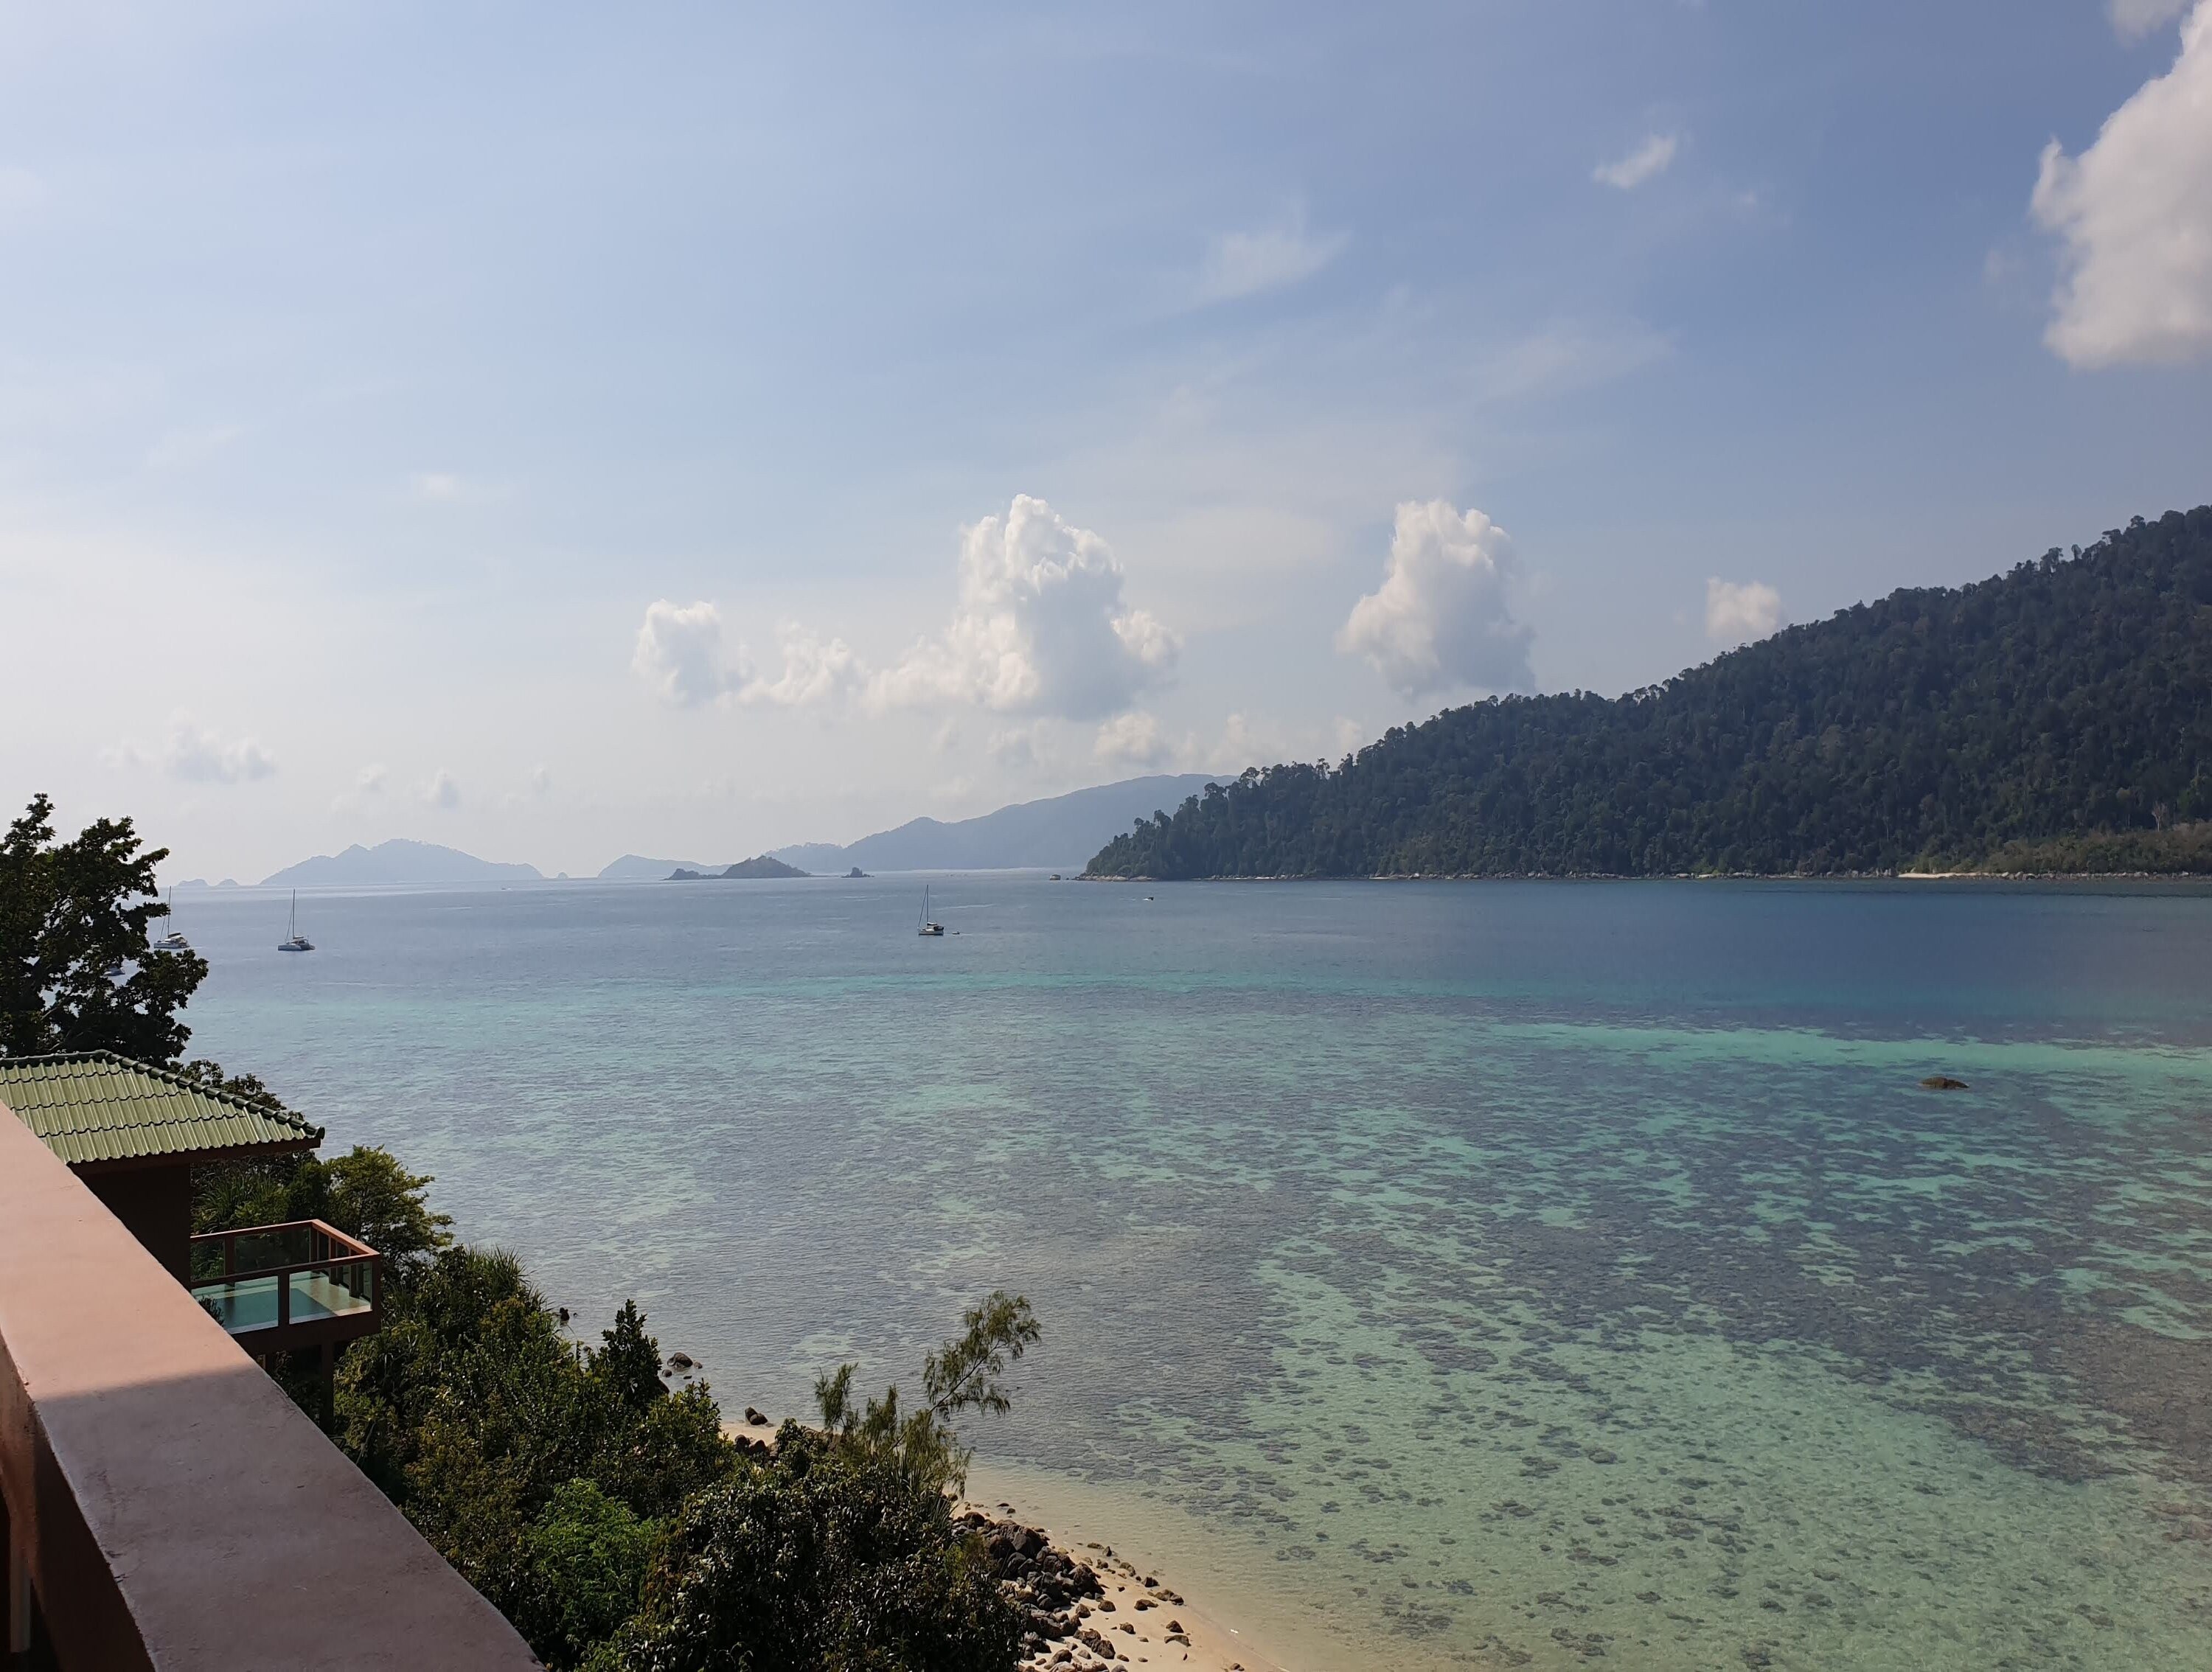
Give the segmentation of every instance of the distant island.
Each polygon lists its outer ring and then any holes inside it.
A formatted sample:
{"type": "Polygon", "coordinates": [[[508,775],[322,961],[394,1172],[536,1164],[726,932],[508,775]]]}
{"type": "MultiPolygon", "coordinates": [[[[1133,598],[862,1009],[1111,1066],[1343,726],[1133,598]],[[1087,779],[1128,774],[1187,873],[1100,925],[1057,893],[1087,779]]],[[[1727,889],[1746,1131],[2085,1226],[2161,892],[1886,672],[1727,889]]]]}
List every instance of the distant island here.
{"type": "Polygon", "coordinates": [[[361,886],[481,883],[544,880],[542,874],[533,865],[484,860],[448,847],[396,838],[368,848],[356,843],[335,855],[317,855],[264,878],[264,886],[361,886]]]}
{"type": "MultiPolygon", "coordinates": [[[[1177,804],[1210,782],[1207,775],[1163,775],[1128,780],[1004,807],[976,818],[949,823],[923,817],[844,845],[823,842],[786,845],[769,849],[769,855],[817,874],[921,870],[1071,869],[1133,819],[1177,804]]],[[[625,854],[598,872],[600,880],[662,880],[680,869],[704,877],[726,872],[726,863],[625,854]]]]}
{"type": "Polygon", "coordinates": [[[706,871],[678,867],[668,877],[667,880],[744,879],[805,878],[812,874],[788,865],[769,855],[763,854],[732,864],[719,871],[706,871]]]}
{"type": "Polygon", "coordinates": [[[847,844],[811,843],[782,846],[770,850],[776,857],[824,872],[854,866],[869,871],[1043,869],[1073,866],[1128,823],[1201,791],[1210,778],[1199,775],[1152,775],[1011,806],[971,818],[951,823],[922,817],[847,844]]]}
{"type": "Polygon", "coordinates": [[[1479,876],[1828,875],[1923,872],[2212,873],[2212,507],[2111,531],[2090,550],[2051,550],[1997,577],[1960,588],[1908,588],[1729,654],[1660,684],[1608,700],[1587,692],[1492,699],[1392,731],[1336,766],[1287,763],[1210,785],[1105,844],[1086,869],[1091,878],[1479,876]]]}

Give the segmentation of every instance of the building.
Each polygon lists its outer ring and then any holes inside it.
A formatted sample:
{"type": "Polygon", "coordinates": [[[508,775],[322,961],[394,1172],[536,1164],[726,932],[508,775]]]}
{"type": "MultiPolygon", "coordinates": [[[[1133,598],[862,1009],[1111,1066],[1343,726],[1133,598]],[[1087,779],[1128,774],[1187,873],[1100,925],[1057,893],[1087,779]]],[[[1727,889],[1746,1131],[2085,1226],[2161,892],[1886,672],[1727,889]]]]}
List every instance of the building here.
{"type": "Polygon", "coordinates": [[[262,1109],[237,1096],[103,1050],[0,1059],[0,1103],[5,1103],[180,1282],[191,1282],[191,1173],[196,1164],[315,1150],[325,1132],[289,1112],[262,1109]]]}
{"type": "Polygon", "coordinates": [[[0,1651],[8,1672],[526,1672],[538,1664],[514,1629],[454,1572],[250,1357],[319,1347],[326,1368],[341,1342],[377,1328],[381,1264],[374,1250],[315,1220],[194,1238],[190,1229],[191,1170],[212,1160],[313,1149],[321,1130],[118,1056],[0,1057],[0,1541],[7,1549],[6,1584],[0,1587],[0,1651]]]}

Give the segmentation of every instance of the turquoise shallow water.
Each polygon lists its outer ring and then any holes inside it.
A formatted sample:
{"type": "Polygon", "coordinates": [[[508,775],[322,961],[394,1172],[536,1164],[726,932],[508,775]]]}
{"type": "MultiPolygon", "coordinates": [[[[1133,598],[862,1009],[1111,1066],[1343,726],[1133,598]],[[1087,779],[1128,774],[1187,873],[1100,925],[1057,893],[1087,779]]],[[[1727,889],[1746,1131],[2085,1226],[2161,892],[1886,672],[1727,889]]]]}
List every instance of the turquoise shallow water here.
{"type": "Polygon", "coordinates": [[[251,891],[186,900],[182,926],[214,962],[193,1049],[260,1073],[343,1141],[382,1141],[428,1171],[465,1235],[517,1248],[555,1298],[596,1321],[631,1292],[734,1403],[799,1409],[814,1371],[844,1357],[906,1380],[963,1301],[998,1284],[1027,1292],[1047,1327],[1012,1419],[977,1436],[992,1462],[1139,1517],[1204,1561],[1271,1643],[1299,1666],[2212,1667],[2212,891],[2179,886],[1563,884],[1101,886],[993,875],[939,881],[942,942],[911,933],[919,888],[901,879],[302,897],[312,958],[279,956],[284,902],[251,891]],[[1971,1081],[1965,1093],[1920,1090],[1936,1071],[1971,1081]]]}

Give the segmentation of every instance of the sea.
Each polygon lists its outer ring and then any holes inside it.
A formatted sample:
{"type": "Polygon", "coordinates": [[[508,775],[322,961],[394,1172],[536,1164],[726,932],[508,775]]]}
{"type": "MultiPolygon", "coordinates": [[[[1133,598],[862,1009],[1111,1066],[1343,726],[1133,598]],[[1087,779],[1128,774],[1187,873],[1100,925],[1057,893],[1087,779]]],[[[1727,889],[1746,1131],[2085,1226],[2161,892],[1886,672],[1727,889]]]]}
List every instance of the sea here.
{"type": "Polygon", "coordinates": [[[514,1249],[587,1341],[633,1296],[664,1347],[696,1358],[727,1412],[805,1413],[818,1372],[855,1361],[863,1386],[918,1389],[922,1356],[994,1288],[1028,1297],[1043,1337],[1013,1370],[1013,1410],[967,1425],[987,1490],[1137,1551],[1253,1645],[1252,1668],[2002,1669],[2212,1668],[2212,887],[2173,884],[1610,882],[1093,884],[1000,872],[927,878],[944,939],[916,935],[922,877],[301,893],[312,955],[282,955],[289,896],[255,889],[181,895],[178,923],[213,965],[189,1012],[193,1053],[261,1076],[342,1146],[383,1144],[422,1173],[463,1237],[514,1249]]]}

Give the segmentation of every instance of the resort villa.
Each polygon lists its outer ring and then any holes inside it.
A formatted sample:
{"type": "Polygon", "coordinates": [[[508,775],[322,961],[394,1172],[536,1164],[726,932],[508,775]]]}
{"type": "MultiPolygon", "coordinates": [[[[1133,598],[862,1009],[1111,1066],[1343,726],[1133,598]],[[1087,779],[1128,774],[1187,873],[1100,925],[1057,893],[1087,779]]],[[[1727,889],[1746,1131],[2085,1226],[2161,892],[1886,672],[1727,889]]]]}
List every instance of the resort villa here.
{"type": "Polygon", "coordinates": [[[380,1327],[380,1261],[376,1250],[316,1219],[194,1237],[190,1228],[194,1165],[315,1148],[321,1129],[164,1070],[97,1052],[0,1059],[0,1535],[8,1553],[0,1629],[7,1669],[405,1668],[406,1672],[533,1668],[538,1663],[512,1627],[450,1568],[255,1362],[301,1351],[319,1356],[327,1424],[331,1371],[342,1346],[380,1327]]]}

